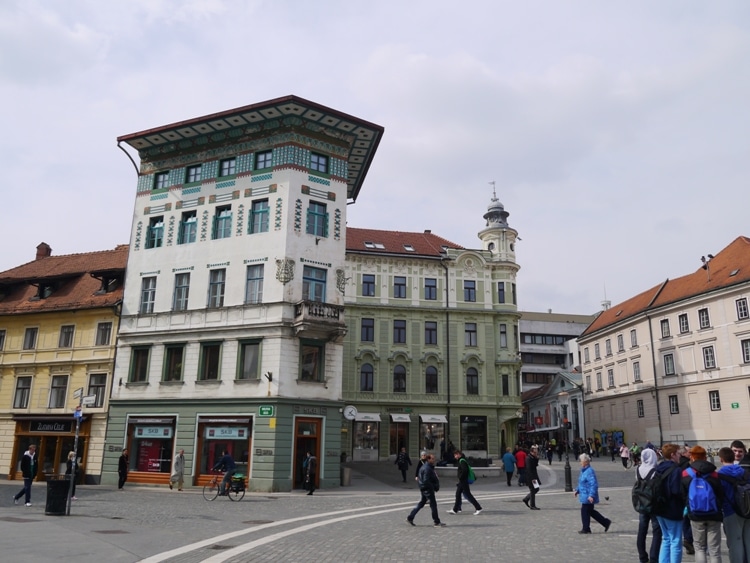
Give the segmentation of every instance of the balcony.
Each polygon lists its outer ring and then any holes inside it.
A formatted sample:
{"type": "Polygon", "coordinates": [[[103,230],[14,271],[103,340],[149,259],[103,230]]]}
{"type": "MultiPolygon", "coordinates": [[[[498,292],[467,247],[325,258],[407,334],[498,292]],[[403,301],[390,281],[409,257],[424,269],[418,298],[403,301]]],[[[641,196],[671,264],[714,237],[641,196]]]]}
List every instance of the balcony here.
{"type": "Polygon", "coordinates": [[[294,327],[295,333],[298,337],[330,341],[340,341],[346,334],[346,327],[343,306],[313,301],[303,301],[295,304],[294,327]]]}

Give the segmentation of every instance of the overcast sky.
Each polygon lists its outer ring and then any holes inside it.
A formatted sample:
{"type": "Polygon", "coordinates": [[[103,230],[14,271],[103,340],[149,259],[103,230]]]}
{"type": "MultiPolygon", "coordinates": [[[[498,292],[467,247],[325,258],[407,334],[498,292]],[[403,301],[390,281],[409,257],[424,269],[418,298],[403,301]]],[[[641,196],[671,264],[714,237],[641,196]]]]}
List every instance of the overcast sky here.
{"type": "Polygon", "coordinates": [[[3,170],[0,271],[33,260],[38,242],[46,241],[57,255],[93,251],[129,242],[137,179],[132,165],[116,145],[117,136],[286,95],[293,94],[384,126],[385,133],[356,205],[349,206],[350,227],[433,232],[463,246],[476,249],[495,180],[498,195],[522,241],[517,244],[519,306],[525,310],[591,314],[605,297],[616,304],[668,278],[687,274],[700,267],[700,255],[715,254],[740,235],[749,235],[750,175],[750,1],[640,1],[625,2],[384,0],[256,0],[127,0],[122,2],[4,0],[0,2],[0,165],[3,170]]]}

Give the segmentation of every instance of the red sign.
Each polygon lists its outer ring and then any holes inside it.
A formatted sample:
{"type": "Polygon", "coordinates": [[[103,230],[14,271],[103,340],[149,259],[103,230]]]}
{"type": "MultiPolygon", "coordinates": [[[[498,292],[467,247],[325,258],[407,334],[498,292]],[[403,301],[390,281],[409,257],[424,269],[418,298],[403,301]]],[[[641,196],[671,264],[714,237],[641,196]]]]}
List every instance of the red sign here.
{"type": "Polygon", "coordinates": [[[544,422],[543,417],[534,417],[535,426],[536,425],[543,425],[544,422]]]}

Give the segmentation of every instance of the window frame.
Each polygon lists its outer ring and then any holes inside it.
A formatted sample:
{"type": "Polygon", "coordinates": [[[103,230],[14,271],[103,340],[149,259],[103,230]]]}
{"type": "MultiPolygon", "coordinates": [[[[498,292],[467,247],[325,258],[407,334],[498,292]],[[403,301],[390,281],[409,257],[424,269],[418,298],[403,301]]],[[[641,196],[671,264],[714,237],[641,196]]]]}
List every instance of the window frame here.
{"type": "Polygon", "coordinates": [[[273,150],[259,151],[255,153],[254,157],[254,170],[263,170],[268,168],[272,168],[273,164],[273,150]]]}
{"type": "Polygon", "coordinates": [[[640,362],[638,361],[633,361],[632,365],[633,373],[634,383],[641,383],[642,381],[641,377],[640,362]]]}
{"type": "Polygon", "coordinates": [[[246,281],[244,303],[252,305],[260,304],[263,302],[264,282],[265,271],[264,264],[249,264],[246,269],[246,281]]]}
{"type": "Polygon", "coordinates": [[[375,318],[361,318],[360,329],[360,342],[374,342],[375,338],[375,318]]]}
{"type": "Polygon", "coordinates": [[[48,409],[61,409],[65,408],[67,397],[67,392],[70,376],[67,374],[56,374],[51,377],[48,404],[48,409]]]}
{"type": "Polygon", "coordinates": [[[270,208],[268,198],[251,201],[249,227],[248,234],[256,234],[269,232],[270,224],[270,208]]]}
{"type": "Polygon", "coordinates": [[[200,341],[199,363],[197,377],[197,381],[221,381],[221,370],[223,346],[223,341],[200,341]]]}
{"type": "Polygon", "coordinates": [[[602,373],[603,372],[600,371],[596,372],[597,388],[596,390],[599,391],[603,390],[602,373]]]}
{"type": "Polygon", "coordinates": [[[640,418],[644,418],[645,414],[644,409],[644,403],[643,399],[637,399],[636,401],[637,413],[637,417],[640,418]]]}
{"type": "Polygon", "coordinates": [[[159,248],[163,246],[164,232],[164,215],[160,216],[156,216],[149,218],[149,224],[147,228],[147,232],[145,244],[145,249],[159,248]]]}
{"type": "Polygon", "coordinates": [[[169,184],[169,171],[162,171],[154,173],[153,186],[153,190],[157,190],[166,189],[169,184]]]}
{"type": "Polygon", "coordinates": [[[174,289],[173,296],[172,311],[187,311],[189,304],[190,272],[180,272],[175,274],[174,289]]]}
{"type": "Polygon", "coordinates": [[[238,358],[237,373],[235,379],[243,381],[259,381],[261,378],[261,355],[262,351],[261,344],[262,341],[258,339],[252,339],[248,340],[240,340],[238,343],[238,358]],[[248,358],[248,350],[253,350],[253,357],[248,358]]]}
{"type": "Polygon", "coordinates": [[[497,283],[498,295],[498,303],[500,304],[504,304],[506,303],[506,299],[505,282],[501,281],[497,283]]]}
{"type": "Polygon", "coordinates": [[[674,360],[674,355],[671,353],[667,353],[662,356],[662,359],[664,367],[664,376],[676,376],[676,368],[674,360]]]}
{"type": "Polygon", "coordinates": [[[231,177],[236,175],[236,157],[231,157],[223,159],[219,160],[218,173],[218,178],[226,178],[231,177]]]}
{"type": "Polygon", "coordinates": [[[478,327],[477,323],[465,323],[465,341],[464,343],[465,347],[469,347],[474,348],[478,346],[478,327]]]}
{"type": "Polygon", "coordinates": [[[320,153],[312,152],[310,154],[310,163],[309,170],[316,172],[323,174],[328,174],[329,168],[329,157],[320,153]]]}
{"type": "Polygon", "coordinates": [[[95,339],[95,346],[109,346],[111,342],[113,323],[110,321],[103,321],[98,323],[97,322],[97,327],[95,339]]]}
{"type": "Polygon", "coordinates": [[[631,348],[637,347],[638,346],[637,335],[637,330],[635,329],[631,329],[630,332],[631,348]]]}
{"type": "Polygon", "coordinates": [[[722,411],[721,407],[720,392],[719,390],[708,390],[709,405],[711,411],[722,411]]]}
{"type": "Polygon", "coordinates": [[[464,296],[464,302],[476,302],[476,295],[477,287],[476,280],[464,280],[463,284],[464,296]]]}
{"type": "Polygon", "coordinates": [[[105,402],[107,385],[108,373],[95,372],[97,373],[88,373],[88,395],[95,395],[96,397],[95,402],[92,408],[102,408],[105,402]],[[94,382],[94,377],[101,378],[101,382],[94,382]]]}
{"type": "Polygon", "coordinates": [[[424,321],[424,345],[438,345],[438,323],[435,321],[424,321]]]}
{"type": "Polygon", "coordinates": [[[471,366],[466,369],[465,377],[466,381],[466,395],[479,395],[479,374],[477,368],[471,366]]]}
{"type": "Polygon", "coordinates": [[[671,333],[669,323],[669,319],[661,319],[660,321],[661,333],[661,338],[669,338],[671,337],[671,333]]]}
{"type": "Polygon", "coordinates": [[[207,297],[207,303],[206,307],[209,309],[216,309],[224,306],[224,302],[226,287],[226,268],[218,268],[216,269],[209,270],[209,279],[207,297]]]}
{"type": "Polygon", "coordinates": [[[17,376],[14,390],[13,401],[13,409],[27,409],[29,405],[31,388],[33,383],[33,376],[17,376]],[[28,384],[21,386],[21,383],[28,384]]]}
{"type": "Polygon", "coordinates": [[[406,393],[406,384],[407,372],[405,366],[401,364],[396,364],[393,369],[393,393],[406,393]]]}
{"type": "Polygon", "coordinates": [[[154,313],[157,281],[157,276],[147,276],[142,278],[139,312],[141,315],[154,313]]]}
{"type": "Polygon", "coordinates": [[[405,344],[407,336],[406,333],[406,324],[407,324],[405,319],[393,319],[393,344],[405,344]]]}
{"type": "Polygon", "coordinates": [[[671,415],[679,414],[679,402],[678,395],[669,395],[668,397],[669,411],[671,415]]]}
{"type": "Polygon", "coordinates": [[[67,349],[73,348],[74,343],[75,329],[75,325],[69,324],[67,325],[61,325],[60,330],[58,342],[58,348],[62,348],[67,349]]]}
{"type": "Polygon", "coordinates": [[[191,165],[186,167],[185,184],[190,184],[197,183],[202,181],[202,164],[195,165],[191,165]]]}
{"type": "Polygon", "coordinates": [[[608,384],[608,388],[614,388],[615,386],[614,373],[614,369],[612,368],[608,368],[607,370],[608,384]]]}
{"type": "Polygon", "coordinates": [[[300,368],[299,379],[303,381],[320,383],[325,381],[325,344],[316,341],[304,340],[300,342],[300,368]],[[314,352],[315,356],[312,362],[305,363],[306,355],[314,352]],[[305,366],[309,364],[314,367],[314,372],[305,371],[305,366]],[[312,375],[307,375],[309,373],[312,375]]]}
{"type": "Polygon", "coordinates": [[[39,327],[26,327],[24,334],[23,347],[22,349],[25,351],[32,350],[36,350],[38,342],[39,327]]]}
{"type": "Polygon", "coordinates": [[[327,238],[328,234],[328,213],[327,204],[311,199],[308,203],[306,218],[306,234],[321,238],[327,238]]]}
{"type": "Polygon", "coordinates": [[[711,328],[709,309],[705,307],[698,310],[699,326],[701,330],[711,328]]]}
{"type": "Polygon", "coordinates": [[[0,351],[4,351],[5,346],[6,334],[6,330],[4,329],[0,329],[0,351]]]}
{"type": "Polygon", "coordinates": [[[362,296],[370,297],[375,295],[375,274],[362,274],[362,296]]]}
{"type": "Polygon", "coordinates": [[[686,334],[690,332],[688,313],[682,313],[678,315],[678,327],[681,334],[686,334]]]}
{"type": "Polygon", "coordinates": [[[589,347],[585,347],[584,350],[584,363],[588,363],[590,362],[589,347]]]}
{"type": "Polygon", "coordinates": [[[740,321],[750,319],[750,310],[748,307],[748,298],[741,298],[736,300],[737,321],[740,321]]]}
{"type": "Polygon", "coordinates": [[[393,281],[393,292],[394,298],[405,299],[406,295],[407,285],[405,276],[394,276],[393,281]]]}
{"type": "Polygon", "coordinates": [[[595,343],[594,346],[594,359],[597,360],[601,360],[600,345],[599,343],[595,343]]]}
{"type": "Polygon", "coordinates": [[[360,368],[360,392],[374,392],[374,370],[373,366],[368,362],[364,362],[360,368]]]}
{"type": "Polygon", "coordinates": [[[743,363],[747,364],[750,363],[750,339],[744,339],[740,341],[741,352],[743,363]]]}
{"type": "Polygon", "coordinates": [[[218,240],[231,238],[232,234],[232,206],[231,205],[221,205],[216,207],[214,212],[212,234],[211,240],[218,240]]]}
{"type": "Polygon", "coordinates": [[[606,356],[611,356],[612,352],[611,339],[606,339],[605,342],[605,350],[606,356]]]}
{"type": "Polygon", "coordinates": [[[617,341],[618,353],[623,352],[624,352],[624,338],[623,334],[618,334],[617,337],[617,341]]]}
{"type": "Polygon", "coordinates": [[[704,366],[704,370],[710,370],[717,369],[717,364],[715,352],[713,345],[712,345],[702,347],[702,354],[704,366]]]}
{"type": "Polygon", "coordinates": [[[427,366],[425,370],[425,394],[439,394],[439,374],[437,369],[433,366],[427,366]]]}
{"type": "Polygon", "coordinates": [[[183,343],[170,343],[164,345],[164,352],[162,374],[161,382],[178,382],[183,380],[186,345],[183,343]],[[179,352],[179,357],[177,357],[177,352],[179,352]]]}
{"type": "Polygon", "coordinates": [[[129,368],[128,381],[130,383],[144,383],[148,382],[150,366],[151,345],[147,346],[135,346],[131,348],[131,355],[129,368]]]}
{"type": "Polygon", "coordinates": [[[197,210],[189,210],[182,213],[178,231],[177,243],[178,245],[195,243],[197,236],[197,210]]]}
{"type": "Polygon", "coordinates": [[[305,265],[303,268],[303,278],[302,276],[303,287],[302,291],[303,295],[303,300],[326,303],[327,281],[327,270],[305,265]]]}
{"type": "Polygon", "coordinates": [[[437,278],[424,278],[424,300],[437,300],[437,278]]]}

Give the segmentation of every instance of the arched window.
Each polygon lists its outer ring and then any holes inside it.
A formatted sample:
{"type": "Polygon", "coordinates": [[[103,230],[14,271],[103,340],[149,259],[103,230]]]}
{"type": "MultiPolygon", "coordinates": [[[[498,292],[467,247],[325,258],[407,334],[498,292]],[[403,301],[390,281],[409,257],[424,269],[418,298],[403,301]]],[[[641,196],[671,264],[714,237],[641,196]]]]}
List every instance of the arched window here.
{"type": "Polygon", "coordinates": [[[374,372],[373,367],[370,363],[366,363],[362,365],[360,373],[360,391],[367,391],[372,392],[374,389],[374,372]]]}
{"type": "Polygon", "coordinates": [[[427,366],[425,373],[425,392],[434,394],[438,393],[438,372],[436,368],[432,366],[427,366]]]}
{"type": "Polygon", "coordinates": [[[403,365],[396,365],[393,372],[393,392],[404,393],[406,392],[406,371],[403,365]]]}
{"type": "Polygon", "coordinates": [[[479,384],[478,373],[476,369],[472,367],[467,369],[466,374],[467,395],[479,395],[479,384]]]}

